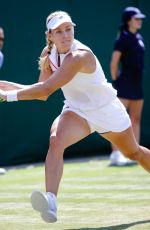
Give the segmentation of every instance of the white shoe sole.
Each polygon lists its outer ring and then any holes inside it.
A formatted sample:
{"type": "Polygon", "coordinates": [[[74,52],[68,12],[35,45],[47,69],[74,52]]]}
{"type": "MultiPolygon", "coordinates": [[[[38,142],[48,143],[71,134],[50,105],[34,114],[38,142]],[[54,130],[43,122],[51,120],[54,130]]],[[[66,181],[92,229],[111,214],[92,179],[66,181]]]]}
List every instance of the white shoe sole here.
{"type": "Polygon", "coordinates": [[[33,192],[31,196],[31,202],[33,209],[34,209],[42,214],[41,215],[41,216],[44,221],[52,223],[57,221],[57,218],[56,213],[50,210],[49,203],[47,198],[44,193],[38,190],[37,190],[33,191],[33,192]]]}
{"type": "Polygon", "coordinates": [[[51,223],[53,223],[57,221],[57,217],[55,213],[51,211],[46,211],[48,212],[42,212],[41,215],[42,219],[46,222],[51,223]]]}

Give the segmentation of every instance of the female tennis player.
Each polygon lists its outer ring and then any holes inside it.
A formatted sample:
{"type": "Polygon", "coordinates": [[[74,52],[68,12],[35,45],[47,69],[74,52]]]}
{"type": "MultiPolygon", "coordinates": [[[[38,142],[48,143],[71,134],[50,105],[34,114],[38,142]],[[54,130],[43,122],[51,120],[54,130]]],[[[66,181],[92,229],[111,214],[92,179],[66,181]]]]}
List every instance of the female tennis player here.
{"type": "Polygon", "coordinates": [[[125,108],[116,95],[116,91],[106,79],[100,64],[98,60],[90,48],[78,41],[74,39],[74,24],[70,16],[66,12],[59,11],[49,14],[46,21],[47,31],[47,44],[41,53],[40,64],[41,71],[38,83],[26,86],[8,82],[0,82],[0,97],[7,102],[23,100],[45,100],[57,90],[61,88],[65,98],[64,106],[60,115],[56,118],[51,127],[50,144],[46,158],[45,169],[46,191],[45,193],[38,190],[34,191],[31,196],[31,202],[34,209],[40,212],[43,219],[47,222],[55,222],[57,219],[57,208],[56,199],[61,178],[63,171],[63,154],[65,149],[69,146],[81,140],[96,131],[102,136],[113,144],[128,158],[135,160],[149,172],[150,170],[150,150],[141,146],[137,143],[133,133],[131,122],[125,108]]]}

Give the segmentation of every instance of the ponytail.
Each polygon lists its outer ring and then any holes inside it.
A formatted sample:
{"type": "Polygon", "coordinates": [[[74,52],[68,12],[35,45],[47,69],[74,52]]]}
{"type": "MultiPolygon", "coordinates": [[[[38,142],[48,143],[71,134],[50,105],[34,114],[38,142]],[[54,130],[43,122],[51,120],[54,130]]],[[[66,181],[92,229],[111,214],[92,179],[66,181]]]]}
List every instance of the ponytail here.
{"type": "Polygon", "coordinates": [[[50,69],[49,68],[49,55],[51,52],[52,47],[53,49],[53,42],[48,40],[47,42],[47,46],[48,50],[47,55],[42,57],[41,55],[39,58],[39,62],[38,60],[39,68],[41,71],[46,70],[50,69]]]}

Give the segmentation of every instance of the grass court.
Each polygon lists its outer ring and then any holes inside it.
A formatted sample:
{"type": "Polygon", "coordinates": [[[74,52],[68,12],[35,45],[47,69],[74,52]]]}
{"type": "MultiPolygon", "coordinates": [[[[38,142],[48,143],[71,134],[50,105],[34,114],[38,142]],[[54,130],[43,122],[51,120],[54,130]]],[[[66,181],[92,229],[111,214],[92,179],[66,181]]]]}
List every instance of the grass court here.
{"type": "Polygon", "coordinates": [[[139,166],[121,167],[108,167],[109,159],[101,158],[86,158],[82,160],[69,161],[65,161],[63,178],[61,182],[58,198],[58,222],[49,225],[41,220],[39,213],[33,210],[30,204],[30,195],[34,189],[39,189],[44,191],[44,165],[42,164],[34,166],[30,165],[19,168],[10,168],[5,175],[0,175],[0,230],[68,230],[121,230],[125,229],[130,230],[150,230],[150,178],[148,173],[139,166]]]}

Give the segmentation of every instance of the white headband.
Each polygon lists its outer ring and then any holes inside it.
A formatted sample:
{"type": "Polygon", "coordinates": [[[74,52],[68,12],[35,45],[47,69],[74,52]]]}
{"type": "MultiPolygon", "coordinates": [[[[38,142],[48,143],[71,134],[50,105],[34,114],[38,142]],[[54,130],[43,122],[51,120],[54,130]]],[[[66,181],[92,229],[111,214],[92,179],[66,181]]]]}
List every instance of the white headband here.
{"type": "Polygon", "coordinates": [[[59,15],[55,16],[51,19],[50,20],[47,24],[47,28],[48,30],[53,29],[55,29],[62,24],[66,22],[70,22],[74,27],[75,25],[72,21],[70,17],[70,16],[63,14],[65,15],[59,15]]]}

